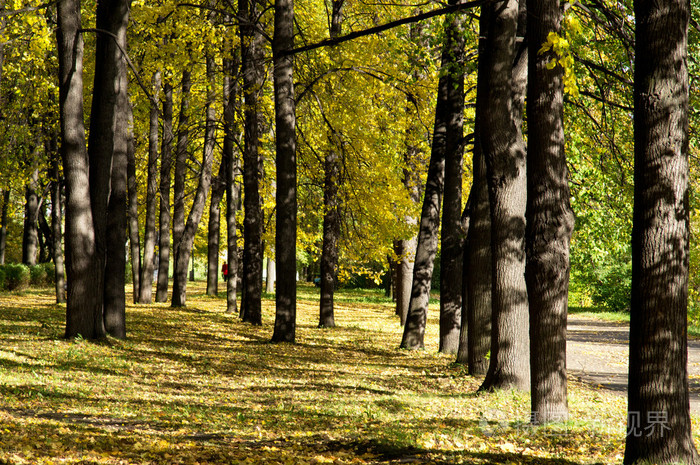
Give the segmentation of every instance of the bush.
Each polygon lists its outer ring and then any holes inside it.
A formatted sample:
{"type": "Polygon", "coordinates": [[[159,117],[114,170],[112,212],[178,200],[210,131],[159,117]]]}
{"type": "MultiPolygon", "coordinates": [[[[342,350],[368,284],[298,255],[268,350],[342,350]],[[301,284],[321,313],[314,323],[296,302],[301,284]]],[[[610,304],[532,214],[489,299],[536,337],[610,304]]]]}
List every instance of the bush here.
{"type": "Polygon", "coordinates": [[[4,265],[0,265],[0,291],[3,290],[5,290],[5,269],[4,265]]]}
{"type": "Polygon", "coordinates": [[[591,296],[594,305],[609,311],[618,312],[629,311],[631,298],[631,263],[628,262],[606,267],[602,267],[598,270],[596,282],[593,285],[591,296]]]}
{"type": "Polygon", "coordinates": [[[26,289],[30,283],[30,269],[26,265],[20,264],[10,264],[5,266],[5,288],[9,291],[26,289]]]}
{"type": "Polygon", "coordinates": [[[45,286],[47,279],[47,274],[45,268],[41,264],[29,266],[30,282],[30,286],[45,286]]]}
{"type": "Polygon", "coordinates": [[[38,265],[44,268],[45,272],[45,283],[47,286],[51,286],[55,284],[55,264],[52,262],[47,262],[40,265],[38,265]]]}

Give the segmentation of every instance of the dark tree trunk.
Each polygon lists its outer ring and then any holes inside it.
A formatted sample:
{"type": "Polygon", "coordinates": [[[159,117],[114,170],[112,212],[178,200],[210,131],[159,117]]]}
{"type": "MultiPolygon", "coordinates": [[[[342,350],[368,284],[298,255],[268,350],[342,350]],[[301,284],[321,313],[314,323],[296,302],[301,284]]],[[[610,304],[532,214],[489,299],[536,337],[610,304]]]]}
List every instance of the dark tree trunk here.
{"type": "Polygon", "coordinates": [[[467,362],[470,375],[483,375],[488,371],[491,340],[491,329],[492,307],[491,301],[492,281],[491,244],[491,218],[486,165],[482,144],[482,132],[484,113],[487,109],[485,102],[488,85],[487,66],[489,62],[487,40],[490,9],[482,7],[480,22],[479,53],[474,134],[474,150],[472,158],[473,178],[470,196],[470,222],[466,246],[464,253],[463,290],[466,296],[463,308],[466,318],[466,348],[462,345],[458,354],[458,361],[467,362]]]}
{"type": "Polygon", "coordinates": [[[450,78],[445,119],[445,152],[444,191],[441,234],[440,327],[439,351],[443,353],[457,353],[461,323],[462,297],[462,280],[464,232],[461,225],[462,209],[462,170],[464,146],[463,121],[464,107],[464,64],[465,30],[466,14],[457,14],[451,23],[448,31],[452,64],[449,70],[450,78]]]}
{"type": "Polygon", "coordinates": [[[66,186],[66,260],[68,279],[68,294],[65,337],[70,338],[81,336],[90,339],[104,336],[102,312],[102,287],[95,285],[94,279],[98,272],[95,266],[95,242],[90,195],[89,166],[85,140],[85,132],[83,118],[83,82],[82,77],[83,45],[81,27],[80,1],[76,0],[63,0],[57,4],[57,38],[59,65],[59,102],[61,129],[61,148],[66,186]]]}
{"type": "Polygon", "coordinates": [[[0,221],[0,265],[5,264],[5,257],[7,234],[7,227],[8,223],[7,219],[9,202],[10,198],[10,193],[9,189],[5,189],[7,190],[2,191],[3,200],[1,216],[0,221]]]}
{"type": "Polygon", "coordinates": [[[163,131],[162,140],[159,193],[160,197],[159,226],[159,242],[158,265],[156,296],[156,302],[167,302],[170,253],[170,201],[172,161],[172,150],[173,132],[172,128],[173,114],[173,97],[171,84],[166,81],[163,86],[164,95],[163,108],[163,131]]]}
{"type": "Polygon", "coordinates": [[[127,180],[128,202],[128,227],[132,268],[133,296],[133,303],[139,302],[140,283],[141,271],[141,250],[139,232],[138,201],[138,184],[136,176],[135,144],[134,133],[133,111],[130,103],[128,108],[127,145],[127,180]]]}
{"type": "Polygon", "coordinates": [[[492,8],[488,40],[490,53],[486,67],[489,78],[486,96],[486,109],[482,129],[482,142],[487,166],[491,215],[492,259],[492,330],[490,362],[486,378],[480,389],[516,388],[526,390],[530,385],[528,328],[528,306],[525,276],[526,153],[517,110],[521,111],[526,82],[521,76],[520,69],[525,64],[517,54],[516,37],[519,13],[518,0],[509,0],[504,4],[497,7],[489,4],[484,8],[492,8]]]}
{"type": "MultiPolygon", "coordinates": [[[[322,248],[320,262],[320,301],[319,328],[325,328],[334,327],[334,292],[336,287],[338,256],[338,241],[340,233],[340,219],[338,191],[341,182],[340,177],[341,156],[339,136],[331,130],[328,136],[330,148],[325,154],[324,167],[324,185],[323,189],[324,205],[322,248]]],[[[342,29],[344,0],[333,0],[332,5],[330,31],[330,37],[334,38],[340,36],[342,29]]],[[[329,83],[328,92],[332,99],[333,89],[329,83]]],[[[337,58],[333,53],[332,57],[337,58]]]]}
{"type": "Polygon", "coordinates": [[[213,56],[207,52],[206,61],[206,70],[208,83],[205,113],[206,123],[202,164],[198,185],[188,219],[179,244],[175,249],[174,272],[172,307],[181,307],[186,305],[187,270],[197,229],[202,216],[211,184],[211,174],[214,150],[216,142],[216,113],[214,105],[216,96],[215,87],[215,65],[213,56]]]}
{"type": "MultiPolygon", "coordinates": [[[[554,52],[538,53],[537,46],[529,49],[528,120],[539,122],[529,127],[527,168],[528,174],[526,252],[526,278],[530,312],[531,396],[532,422],[539,423],[568,420],[566,361],[566,333],[570,261],[569,249],[574,223],[573,213],[570,206],[563,122],[563,69],[560,65],[547,70],[548,61],[558,59],[554,52]]],[[[547,42],[547,35],[553,31],[559,33],[561,29],[562,9],[559,0],[529,1],[527,7],[528,12],[527,43],[540,44],[547,42]]]]}
{"type": "Polygon", "coordinates": [[[326,153],[324,171],[325,175],[324,184],[324,208],[322,252],[320,262],[320,312],[319,327],[323,328],[334,327],[334,293],[336,285],[336,277],[338,258],[338,248],[337,243],[340,232],[340,215],[338,201],[338,189],[340,182],[340,158],[336,149],[331,149],[326,153]]]}
{"type": "Polygon", "coordinates": [[[152,299],[154,264],[155,258],[156,228],[156,212],[158,185],[158,169],[157,165],[158,157],[158,108],[156,104],[158,99],[158,93],[161,85],[160,72],[154,72],[152,83],[154,98],[151,103],[149,123],[149,135],[146,206],[146,213],[144,231],[144,246],[138,303],[151,303],[152,299]]]}
{"type": "Polygon", "coordinates": [[[244,235],[242,299],[241,308],[243,321],[258,325],[262,323],[261,305],[262,289],[262,264],[263,260],[262,237],[263,223],[259,187],[262,169],[259,149],[260,141],[261,107],[258,94],[265,78],[262,67],[263,61],[262,36],[256,27],[261,27],[257,21],[259,9],[258,0],[239,0],[239,17],[244,19],[241,25],[243,91],[245,103],[245,125],[243,161],[244,167],[244,235]]]}
{"type": "Polygon", "coordinates": [[[218,292],[219,261],[220,239],[221,209],[221,202],[225,190],[226,164],[227,160],[223,159],[220,165],[220,170],[217,176],[212,183],[211,196],[208,224],[208,257],[207,280],[207,286],[206,291],[207,295],[216,296],[218,292]]]}
{"type": "MultiPolygon", "coordinates": [[[[454,89],[459,79],[451,71],[455,65],[454,59],[458,56],[459,44],[455,32],[460,29],[460,18],[458,14],[445,17],[445,42],[443,46],[441,62],[441,76],[438,83],[438,90],[432,147],[421,214],[415,258],[410,302],[401,345],[404,349],[422,349],[424,345],[424,336],[432,275],[437,247],[441,205],[444,186],[444,176],[448,126],[451,118],[453,105],[449,100],[458,96],[454,89]]],[[[449,4],[456,4],[456,0],[451,0],[449,4]]]]}
{"type": "MultiPolygon", "coordinates": [[[[273,48],[275,101],[276,149],[277,156],[276,231],[275,247],[277,266],[279,272],[277,280],[275,327],[272,342],[294,342],[296,325],[296,239],[297,217],[296,168],[296,122],[293,77],[293,56],[280,53],[293,48],[294,10],[293,0],[276,0],[273,48]]],[[[268,258],[268,293],[275,276],[275,262],[268,258]]]]}
{"type": "Polygon", "coordinates": [[[181,103],[178,124],[173,187],[173,210],[172,227],[173,251],[175,256],[180,244],[185,227],[185,189],[187,169],[189,128],[189,114],[191,83],[191,73],[189,69],[183,70],[181,85],[181,103]]]}
{"type": "Polygon", "coordinates": [[[95,72],[88,152],[90,163],[90,179],[91,201],[95,231],[98,273],[95,277],[103,292],[103,317],[106,333],[114,337],[126,338],[125,317],[126,213],[127,188],[126,184],[128,107],[126,64],[122,50],[126,50],[126,34],[131,0],[113,0],[98,3],[96,20],[97,28],[109,32],[97,34],[95,72]]]}
{"type": "Polygon", "coordinates": [[[39,214],[39,196],[37,195],[38,183],[38,168],[32,172],[31,178],[25,189],[25,205],[24,222],[22,246],[22,263],[29,266],[36,265],[37,261],[37,254],[39,242],[38,220],[39,214]]]}
{"type": "Polygon", "coordinates": [[[65,279],[64,258],[62,244],[63,235],[62,230],[62,208],[61,189],[60,170],[58,157],[54,150],[52,150],[51,170],[52,174],[51,199],[52,206],[51,213],[51,223],[53,248],[53,258],[55,266],[55,281],[56,303],[63,303],[66,301],[65,294],[65,279]]]}
{"type": "MultiPolygon", "coordinates": [[[[460,282],[461,286],[460,290],[462,299],[461,320],[461,324],[459,334],[458,347],[456,355],[456,363],[460,363],[464,364],[468,363],[468,315],[466,306],[467,298],[467,282],[465,278],[466,274],[463,270],[460,282]]],[[[469,237],[471,208],[473,193],[470,191],[469,198],[461,217],[461,227],[464,233],[465,237],[469,237]]],[[[463,268],[467,266],[466,261],[466,253],[468,245],[467,240],[465,239],[462,252],[463,268]]]]}
{"type": "Polygon", "coordinates": [[[229,270],[227,281],[227,313],[237,313],[237,284],[239,272],[236,213],[240,199],[240,187],[235,179],[240,169],[239,157],[235,150],[236,146],[234,132],[236,127],[235,118],[235,110],[239,89],[238,81],[235,75],[238,70],[238,49],[230,50],[231,56],[224,59],[224,80],[223,85],[224,107],[224,127],[223,156],[226,166],[226,211],[227,233],[227,255],[229,270]]]}
{"type": "Polygon", "coordinates": [[[53,255],[52,248],[52,234],[51,229],[46,219],[46,203],[42,200],[39,205],[38,224],[39,254],[38,263],[48,263],[53,255]]]}
{"type": "Polygon", "coordinates": [[[628,399],[628,428],[624,464],[654,463],[659,464],[682,463],[700,463],[691,432],[687,364],[687,318],[689,250],[689,204],[687,28],[690,14],[690,4],[686,1],[669,0],[657,2],[637,0],[635,4],[636,28],[636,45],[634,126],[635,148],[633,229],[632,234],[632,295],[630,317],[630,353],[628,399]]]}

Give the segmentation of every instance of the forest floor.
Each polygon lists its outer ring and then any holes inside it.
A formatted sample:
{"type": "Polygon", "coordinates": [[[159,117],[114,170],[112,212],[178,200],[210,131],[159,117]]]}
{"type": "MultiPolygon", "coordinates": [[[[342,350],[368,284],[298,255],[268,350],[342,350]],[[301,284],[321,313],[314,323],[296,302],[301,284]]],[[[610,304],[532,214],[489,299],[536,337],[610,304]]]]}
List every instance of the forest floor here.
{"type": "MultiPolygon", "coordinates": [[[[224,298],[204,296],[202,283],[190,284],[187,309],[172,309],[167,304],[127,305],[128,339],[97,342],[62,339],[66,306],[56,305],[49,289],[0,294],[0,465],[49,464],[113,465],[118,464],[420,464],[499,463],[574,464],[621,463],[624,448],[626,407],[625,396],[598,385],[590,352],[570,360],[569,399],[571,422],[536,428],[529,424],[529,395],[521,392],[476,393],[482,379],[467,376],[464,367],[453,363],[453,357],[437,354],[437,312],[431,307],[424,351],[398,351],[402,330],[393,313],[393,304],[376,292],[342,290],[336,295],[336,329],[317,329],[318,290],[308,286],[299,287],[297,344],[269,344],[274,318],[274,299],[263,300],[263,325],[255,328],[226,313],[224,298]]],[[[570,357],[579,343],[584,350],[610,354],[609,346],[623,345],[617,339],[605,337],[606,342],[585,339],[600,333],[596,320],[573,317],[571,327],[570,357]]],[[[698,416],[693,417],[694,432],[700,431],[698,416]]]]}

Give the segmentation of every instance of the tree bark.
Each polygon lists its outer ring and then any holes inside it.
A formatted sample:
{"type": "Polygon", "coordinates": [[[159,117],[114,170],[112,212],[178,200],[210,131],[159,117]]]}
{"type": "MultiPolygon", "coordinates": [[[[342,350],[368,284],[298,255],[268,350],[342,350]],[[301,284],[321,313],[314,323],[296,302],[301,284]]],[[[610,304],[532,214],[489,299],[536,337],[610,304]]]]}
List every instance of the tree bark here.
{"type": "Polygon", "coordinates": [[[634,2],[636,22],[636,52],[634,102],[634,132],[635,142],[633,226],[632,235],[632,295],[630,317],[630,354],[628,396],[628,428],[624,464],[658,463],[700,463],[691,433],[687,364],[687,318],[689,250],[689,176],[687,32],[691,4],[687,1],[669,0],[657,2],[638,0],[634,2]]]}
{"type": "Polygon", "coordinates": [[[238,155],[235,151],[235,109],[238,95],[240,90],[236,76],[238,69],[238,55],[239,49],[234,49],[229,52],[231,56],[225,56],[223,65],[224,69],[223,93],[224,101],[224,127],[223,156],[226,166],[226,211],[227,233],[227,257],[229,268],[229,272],[226,285],[227,291],[227,313],[237,313],[237,284],[239,272],[236,213],[240,199],[240,187],[236,181],[236,177],[240,169],[240,163],[238,155]]]}
{"type": "Polygon", "coordinates": [[[243,91],[245,103],[244,149],[243,156],[244,208],[245,212],[244,221],[243,280],[242,284],[243,290],[241,308],[243,321],[258,325],[262,324],[261,304],[262,290],[262,263],[263,259],[262,240],[262,214],[259,187],[262,169],[261,156],[259,152],[260,139],[261,107],[259,100],[259,93],[264,81],[263,62],[262,36],[256,27],[259,9],[258,0],[239,0],[239,17],[243,19],[240,29],[242,48],[242,61],[243,91]]]}
{"type": "MultiPolygon", "coordinates": [[[[334,327],[334,292],[337,285],[338,245],[337,245],[340,233],[340,217],[338,191],[341,183],[340,170],[342,161],[341,144],[338,136],[331,128],[328,132],[329,148],[326,152],[324,160],[324,184],[323,188],[324,204],[322,247],[320,262],[320,291],[319,328],[325,328],[334,327]]],[[[342,29],[344,0],[332,0],[331,20],[329,33],[332,38],[339,36],[342,29]]],[[[327,89],[330,98],[333,99],[334,90],[329,82],[327,89]]],[[[336,52],[331,51],[331,59],[337,59],[336,52]]]]}
{"type": "Polygon", "coordinates": [[[172,150],[173,132],[172,128],[173,114],[173,97],[171,84],[166,80],[163,85],[164,98],[163,103],[163,130],[161,152],[160,180],[159,187],[160,202],[159,219],[159,240],[158,269],[156,295],[156,302],[167,302],[170,253],[170,203],[172,160],[172,150]]]}
{"type": "Polygon", "coordinates": [[[265,292],[269,294],[275,293],[276,271],[276,262],[272,257],[268,257],[266,264],[266,276],[267,274],[266,283],[266,287],[265,292]]]}
{"type": "Polygon", "coordinates": [[[3,200],[2,209],[0,220],[0,265],[5,264],[5,257],[7,234],[7,229],[8,223],[7,219],[9,202],[10,198],[10,189],[5,189],[2,193],[3,200]]]}
{"type": "Polygon", "coordinates": [[[128,227],[132,268],[133,296],[133,302],[138,304],[139,300],[141,270],[141,247],[139,233],[138,200],[138,185],[136,173],[135,146],[133,112],[132,106],[130,103],[128,108],[127,139],[127,181],[128,203],[128,227]]]}
{"type": "Polygon", "coordinates": [[[207,286],[206,291],[207,295],[216,296],[218,292],[219,261],[220,239],[221,209],[221,202],[225,189],[226,166],[227,160],[224,158],[221,163],[217,177],[212,181],[211,198],[209,211],[208,228],[207,232],[208,236],[208,249],[207,286]]]}
{"type": "Polygon", "coordinates": [[[463,121],[464,107],[464,58],[466,14],[456,14],[446,33],[452,36],[448,39],[450,46],[449,54],[453,65],[449,68],[450,84],[448,88],[445,135],[445,166],[441,237],[440,322],[439,352],[457,354],[461,323],[462,297],[462,281],[464,232],[462,228],[462,170],[464,146],[463,121]]]}
{"type": "MultiPolygon", "coordinates": [[[[66,303],[65,292],[65,277],[64,258],[62,244],[63,239],[62,226],[62,207],[60,170],[58,157],[56,152],[52,149],[51,160],[52,183],[51,190],[51,223],[53,247],[53,257],[55,268],[55,281],[56,303],[66,303]]],[[[56,145],[55,140],[52,144],[56,145]]]]}
{"type": "Polygon", "coordinates": [[[294,44],[294,0],[275,0],[275,24],[273,44],[275,104],[277,183],[276,237],[275,242],[276,262],[268,258],[267,291],[274,290],[275,264],[279,270],[276,294],[276,314],[275,325],[272,341],[277,342],[294,342],[296,325],[296,231],[297,227],[296,122],[293,75],[293,59],[292,55],[280,56],[280,52],[292,49],[294,44]]]}
{"type": "Polygon", "coordinates": [[[57,4],[58,27],[57,32],[57,43],[59,63],[59,102],[61,133],[61,151],[66,182],[66,268],[68,276],[68,295],[66,315],[66,338],[81,336],[90,339],[101,337],[105,334],[102,313],[102,287],[95,285],[94,279],[98,272],[95,266],[95,237],[90,199],[89,165],[85,141],[85,131],[83,119],[83,42],[81,33],[81,16],[79,0],[63,0],[57,4]]]}
{"type": "Polygon", "coordinates": [[[157,165],[158,157],[158,109],[156,104],[161,84],[160,72],[156,71],[153,76],[152,85],[154,97],[151,103],[149,122],[149,135],[146,202],[146,214],[144,230],[144,248],[139,293],[139,303],[151,303],[152,299],[154,265],[155,259],[156,227],[156,210],[158,186],[158,169],[157,165]]]}
{"type": "MultiPolygon", "coordinates": [[[[559,65],[547,70],[548,61],[558,58],[553,52],[538,53],[538,47],[532,46],[529,51],[528,120],[539,122],[529,127],[527,168],[528,172],[526,251],[526,278],[530,313],[531,418],[534,423],[568,420],[566,356],[566,334],[570,261],[569,251],[574,219],[570,205],[563,122],[563,68],[559,65]]],[[[559,0],[536,1],[528,0],[527,43],[532,44],[544,44],[550,32],[561,33],[562,10],[559,0]]]]}
{"type": "Polygon", "coordinates": [[[173,250],[175,255],[180,244],[185,227],[185,189],[187,170],[189,127],[189,114],[191,83],[191,73],[189,69],[184,69],[182,74],[181,87],[181,99],[177,133],[173,189],[173,213],[172,224],[173,250]]]}
{"type": "MultiPolygon", "coordinates": [[[[458,83],[450,71],[455,64],[456,35],[452,32],[458,29],[459,20],[457,15],[445,16],[445,42],[443,46],[441,62],[441,76],[438,83],[438,92],[432,146],[421,216],[415,258],[411,295],[401,346],[405,349],[424,349],[424,337],[434,260],[437,250],[441,203],[444,187],[444,178],[448,125],[450,124],[451,108],[450,98],[456,96],[453,89],[458,83]]],[[[456,4],[457,0],[451,0],[449,4],[456,4]]]]}
{"type": "Polygon", "coordinates": [[[519,75],[521,58],[516,54],[516,35],[520,8],[518,0],[509,0],[501,6],[488,5],[484,8],[492,8],[488,40],[490,52],[487,67],[489,77],[482,140],[487,167],[491,216],[492,260],[492,329],[490,363],[486,378],[480,389],[485,390],[512,388],[527,390],[530,384],[528,328],[528,307],[525,277],[526,154],[518,111],[522,112],[521,100],[524,95],[526,81],[519,75]]]}
{"type": "Polygon", "coordinates": [[[37,265],[37,254],[39,242],[38,220],[39,214],[39,197],[37,193],[38,186],[38,169],[34,169],[32,173],[30,181],[25,188],[25,205],[24,222],[22,246],[22,263],[29,266],[37,265]]]}
{"type": "Polygon", "coordinates": [[[206,55],[206,71],[208,83],[205,113],[206,123],[202,164],[198,185],[188,219],[179,244],[175,250],[173,292],[171,307],[182,307],[186,305],[187,270],[197,229],[202,216],[211,184],[211,174],[214,150],[216,142],[216,112],[214,106],[216,96],[215,87],[215,66],[214,59],[210,52],[206,55]]]}

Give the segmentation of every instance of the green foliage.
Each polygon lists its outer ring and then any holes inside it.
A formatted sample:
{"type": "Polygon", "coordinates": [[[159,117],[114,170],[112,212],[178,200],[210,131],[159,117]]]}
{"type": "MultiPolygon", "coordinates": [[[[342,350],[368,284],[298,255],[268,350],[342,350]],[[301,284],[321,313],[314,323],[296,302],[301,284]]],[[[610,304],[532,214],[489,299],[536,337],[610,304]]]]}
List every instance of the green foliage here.
{"type": "Polygon", "coordinates": [[[23,264],[8,264],[3,266],[5,274],[5,289],[11,291],[26,289],[30,284],[30,271],[29,267],[23,264]]]}
{"type": "Polygon", "coordinates": [[[47,284],[47,271],[41,264],[29,266],[29,270],[30,280],[29,284],[32,286],[42,286],[47,284]]]}

